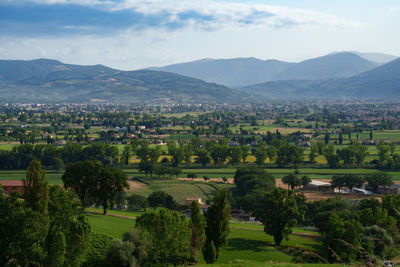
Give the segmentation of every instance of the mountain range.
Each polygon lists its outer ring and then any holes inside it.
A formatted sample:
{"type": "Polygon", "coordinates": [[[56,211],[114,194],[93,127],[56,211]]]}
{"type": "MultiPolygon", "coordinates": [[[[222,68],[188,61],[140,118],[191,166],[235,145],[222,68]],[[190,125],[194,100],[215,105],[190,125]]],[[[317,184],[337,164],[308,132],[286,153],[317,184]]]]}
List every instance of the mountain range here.
{"type": "Polygon", "coordinates": [[[262,60],[255,58],[214,59],[205,59],[184,63],[170,65],[163,67],[150,68],[150,69],[170,72],[178,74],[232,87],[242,87],[270,81],[299,79],[304,80],[319,80],[337,78],[344,78],[353,76],[369,70],[395,59],[397,57],[391,55],[376,53],[344,52],[339,52],[324,56],[306,60],[297,63],[274,60],[262,60]]]}
{"type": "Polygon", "coordinates": [[[131,71],[121,71],[101,65],[86,66],[67,64],[55,60],[43,59],[29,61],[15,60],[0,60],[0,102],[61,102],[149,104],[196,103],[227,103],[260,102],[272,99],[336,99],[341,98],[374,99],[400,99],[400,59],[395,59],[385,64],[381,63],[395,57],[383,54],[363,54],[351,52],[340,52],[296,63],[273,60],[246,59],[242,58],[213,60],[209,59],[175,65],[180,68],[186,64],[186,71],[201,71],[208,68],[208,74],[236,85],[230,87],[175,73],[150,69],[131,71]],[[375,62],[369,61],[363,57],[374,58],[375,62]]]}
{"type": "Polygon", "coordinates": [[[86,66],[64,64],[59,61],[44,59],[29,61],[0,60],[0,93],[2,102],[108,102],[138,104],[192,103],[234,103],[248,96],[244,93],[227,87],[172,73],[148,70],[128,71],[121,71],[106,67],[102,65],[86,66]]]}
{"type": "Polygon", "coordinates": [[[323,80],[299,80],[277,81],[263,83],[242,88],[242,90],[249,93],[262,95],[274,99],[334,99],[341,98],[364,99],[400,99],[400,57],[388,63],[373,69],[348,78],[343,78],[323,80]]]}

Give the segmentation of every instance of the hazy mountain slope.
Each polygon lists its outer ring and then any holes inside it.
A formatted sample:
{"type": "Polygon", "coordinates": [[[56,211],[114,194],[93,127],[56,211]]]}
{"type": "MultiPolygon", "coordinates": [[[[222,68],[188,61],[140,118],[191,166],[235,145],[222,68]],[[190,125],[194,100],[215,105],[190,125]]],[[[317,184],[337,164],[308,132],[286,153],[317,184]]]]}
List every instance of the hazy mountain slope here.
{"type": "Polygon", "coordinates": [[[372,62],[365,59],[354,53],[348,52],[340,52],[321,57],[306,60],[299,63],[292,63],[275,60],[262,60],[254,58],[213,59],[206,59],[190,62],[171,65],[152,69],[166,71],[200,79],[232,87],[241,87],[269,81],[302,79],[319,80],[349,77],[377,67],[381,63],[372,62]]]}
{"type": "Polygon", "coordinates": [[[385,64],[398,58],[397,56],[381,53],[367,53],[357,52],[353,52],[353,53],[358,55],[363,58],[369,61],[374,62],[380,64],[385,64]]]}
{"type": "Polygon", "coordinates": [[[234,58],[232,59],[206,59],[190,62],[170,65],[168,66],[156,68],[150,68],[154,70],[160,70],[179,74],[195,78],[201,79],[208,82],[212,82],[232,87],[245,86],[272,80],[274,80],[277,75],[296,63],[292,63],[275,60],[268,60],[264,61],[256,58],[234,58]]]}
{"type": "Polygon", "coordinates": [[[141,104],[184,103],[231,103],[249,101],[251,96],[220,85],[210,83],[176,74],[164,72],[147,70],[133,71],[120,71],[105,67],[101,65],[89,66],[70,65],[55,61],[40,60],[40,63],[31,61],[14,63],[10,61],[11,67],[7,68],[8,61],[0,61],[0,76],[0,92],[2,102],[111,102],[141,104]],[[18,69],[18,75],[11,74],[18,69]]]}
{"type": "Polygon", "coordinates": [[[331,54],[321,57],[306,60],[292,66],[277,76],[275,80],[292,80],[296,79],[311,80],[319,80],[350,77],[374,68],[379,64],[368,61],[353,53],[347,52],[343,52],[341,53],[337,53],[331,54]]]}
{"type": "Polygon", "coordinates": [[[254,85],[242,89],[250,93],[255,93],[277,99],[305,99],[316,98],[320,99],[327,98],[333,99],[342,98],[355,98],[362,99],[369,98],[392,99],[400,99],[400,58],[386,64],[371,70],[349,78],[334,79],[321,81],[305,80],[295,80],[270,82],[254,85]]]}

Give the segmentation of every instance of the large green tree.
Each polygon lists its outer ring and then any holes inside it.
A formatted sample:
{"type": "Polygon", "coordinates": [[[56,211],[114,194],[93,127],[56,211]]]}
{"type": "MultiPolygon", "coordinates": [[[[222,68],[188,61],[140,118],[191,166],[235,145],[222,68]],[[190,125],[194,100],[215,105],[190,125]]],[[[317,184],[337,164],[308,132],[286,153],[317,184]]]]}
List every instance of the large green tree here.
{"type": "Polygon", "coordinates": [[[164,208],[160,208],[156,210],[148,212],[137,218],[135,227],[136,227],[147,233],[149,242],[148,250],[150,265],[158,257],[163,265],[165,266],[172,262],[175,265],[182,264],[185,260],[188,254],[190,243],[191,232],[189,226],[189,220],[181,213],[164,208]]]}
{"type": "Polygon", "coordinates": [[[117,195],[126,188],[129,189],[129,185],[127,181],[127,175],[120,169],[108,165],[103,167],[97,179],[97,184],[95,194],[96,201],[101,204],[102,204],[103,208],[103,213],[106,214],[109,207],[112,207],[115,202],[117,195]]]}
{"type": "Polygon", "coordinates": [[[190,227],[192,232],[190,242],[190,248],[191,260],[195,262],[197,262],[197,256],[198,252],[202,247],[204,243],[205,239],[205,227],[206,223],[205,218],[202,214],[201,216],[200,206],[198,202],[194,200],[191,204],[190,209],[190,227]]]}
{"type": "Polygon", "coordinates": [[[50,199],[49,203],[50,225],[46,240],[47,255],[45,261],[45,266],[80,266],[84,258],[91,229],[90,225],[85,215],[80,213],[80,205],[76,200],[76,196],[73,192],[63,190],[58,186],[52,186],[49,191],[50,199]]]}
{"type": "Polygon", "coordinates": [[[82,207],[85,208],[88,204],[88,197],[93,196],[96,189],[97,184],[97,180],[99,176],[102,169],[102,165],[100,162],[96,162],[89,160],[81,161],[74,163],[68,165],[62,178],[64,184],[64,188],[69,189],[73,189],[78,196],[82,204],[82,207]]]}
{"type": "Polygon", "coordinates": [[[301,212],[298,208],[295,195],[292,190],[285,190],[277,188],[273,191],[269,193],[265,193],[262,200],[263,206],[255,212],[257,218],[263,223],[264,227],[264,231],[268,234],[273,236],[275,244],[279,246],[281,242],[284,238],[288,238],[288,235],[292,232],[292,227],[296,225],[297,221],[296,218],[301,217],[301,212]]]}
{"type": "Polygon", "coordinates": [[[207,211],[205,215],[206,219],[206,244],[203,250],[203,254],[207,263],[213,263],[219,256],[221,247],[226,244],[228,236],[230,232],[229,221],[231,217],[230,214],[230,207],[228,203],[228,188],[222,188],[224,189],[217,188],[216,194],[212,200],[210,206],[207,211]],[[209,248],[215,248],[215,253],[210,251],[209,252],[209,248]],[[206,257],[210,253],[215,255],[215,257],[206,257]],[[212,262],[209,260],[213,260],[212,262]]]}
{"type": "Polygon", "coordinates": [[[43,246],[47,231],[43,231],[43,221],[42,214],[28,206],[26,202],[19,200],[16,195],[13,194],[9,197],[4,194],[0,194],[0,266],[38,266],[42,263],[45,256],[45,252],[43,246]]]}
{"type": "Polygon", "coordinates": [[[24,198],[27,203],[34,211],[38,211],[44,216],[48,216],[48,203],[49,199],[48,192],[48,184],[46,176],[46,172],[42,169],[40,161],[34,159],[29,166],[26,171],[26,178],[24,181],[24,198]]]}

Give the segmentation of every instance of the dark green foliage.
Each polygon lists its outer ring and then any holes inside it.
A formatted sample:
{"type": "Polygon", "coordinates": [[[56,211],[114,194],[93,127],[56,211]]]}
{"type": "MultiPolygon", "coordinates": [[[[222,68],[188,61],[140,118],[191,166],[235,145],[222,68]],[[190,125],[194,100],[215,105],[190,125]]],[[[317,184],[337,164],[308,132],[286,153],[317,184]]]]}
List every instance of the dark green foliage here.
{"type": "Polygon", "coordinates": [[[192,232],[190,242],[190,247],[191,261],[197,262],[197,256],[198,252],[203,246],[203,245],[205,238],[205,227],[206,223],[205,216],[201,215],[199,203],[197,201],[193,201],[190,207],[190,228],[192,232]]]}
{"type": "Polygon", "coordinates": [[[309,176],[305,175],[301,177],[301,184],[304,188],[306,186],[311,182],[311,178],[309,176]]]}
{"type": "Polygon", "coordinates": [[[242,159],[242,151],[240,147],[232,147],[230,148],[229,149],[229,156],[230,160],[229,160],[231,164],[236,165],[240,163],[242,159]]]}
{"type": "Polygon", "coordinates": [[[84,208],[87,204],[88,198],[91,198],[102,205],[104,213],[106,213],[107,209],[114,204],[118,196],[125,188],[129,188],[129,184],[127,182],[127,176],[122,170],[108,165],[104,166],[99,162],[95,162],[90,160],[69,164],[62,178],[64,183],[64,187],[73,189],[76,192],[80,199],[84,208]]]}
{"type": "Polygon", "coordinates": [[[275,244],[279,246],[281,242],[284,238],[288,239],[288,236],[291,232],[292,227],[296,225],[297,222],[296,217],[302,217],[302,211],[298,209],[296,198],[294,192],[290,190],[285,190],[277,188],[273,191],[269,193],[265,193],[262,200],[262,208],[257,209],[255,213],[257,218],[263,223],[264,227],[264,231],[268,234],[273,236],[275,244]]]}
{"type": "Polygon", "coordinates": [[[256,161],[257,165],[261,165],[264,164],[265,161],[268,156],[268,153],[267,148],[264,142],[260,142],[262,143],[259,143],[254,153],[255,158],[256,156],[256,161]]]}
{"type": "Polygon", "coordinates": [[[294,172],[287,175],[282,178],[282,182],[288,185],[288,190],[290,185],[290,189],[292,189],[292,190],[296,187],[301,185],[302,183],[302,182],[301,178],[297,176],[296,172],[294,172]]]}
{"type": "MultiPolygon", "coordinates": [[[[218,259],[220,252],[221,247],[226,244],[228,236],[230,232],[229,221],[231,217],[230,214],[230,207],[228,203],[228,189],[226,188],[221,189],[217,187],[216,194],[212,200],[211,205],[208,209],[205,215],[206,219],[206,231],[205,229],[206,237],[206,245],[211,242],[215,249],[215,259],[218,259]]],[[[210,259],[212,258],[210,255],[210,259]]]]}
{"type": "Polygon", "coordinates": [[[336,213],[332,213],[329,218],[328,224],[327,231],[323,233],[323,243],[326,255],[329,260],[332,261],[351,262],[356,260],[359,256],[360,251],[361,241],[363,230],[362,225],[357,220],[353,219],[349,219],[338,216],[336,213]]]}
{"type": "Polygon", "coordinates": [[[376,225],[385,229],[391,236],[396,236],[397,231],[396,226],[396,222],[395,217],[389,216],[388,212],[377,199],[362,199],[358,207],[357,213],[359,220],[363,226],[371,226],[376,225]]]}
{"type": "Polygon", "coordinates": [[[207,264],[210,264],[215,263],[215,262],[217,259],[216,255],[217,257],[216,249],[214,243],[210,240],[206,240],[206,241],[202,249],[202,253],[203,257],[207,264]]]}
{"type": "Polygon", "coordinates": [[[102,168],[101,163],[89,160],[81,161],[74,163],[68,165],[62,177],[64,188],[69,189],[73,189],[78,196],[84,208],[88,205],[88,200],[89,196],[93,196],[95,192],[97,181],[102,168]]]}
{"type": "Polygon", "coordinates": [[[364,178],[358,175],[350,174],[346,175],[344,175],[344,180],[345,186],[349,188],[350,189],[350,193],[352,193],[352,189],[355,187],[361,187],[364,182],[364,178]]]}
{"type": "Polygon", "coordinates": [[[125,233],[123,240],[118,239],[114,239],[111,244],[111,247],[107,256],[107,261],[109,266],[132,267],[140,267],[144,262],[147,258],[147,247],[148,243],[147,238],[144,234],[137,229],[133,229],[132,232],[125,233]]]}
{"type": "Polygon", "coordinates": [[[375,255],[384,260],[391,256],[392,248],[394,244],[392,237],[388,234],[386,230],[376,225],[372,225],[374,226],[369,226],[364,228],[364,235],[361,241],[362,243],[362,247],[367,250],[369,254],[375,255]]]}
{"type": "Polygon", "coordinates": [[[4,194],[0,194],[0,263],[1,266],[6,266],[10,263],[10,266],[35,266],[41,264],[45,254],[43,247],[44,240],[48,230],[43,231],[43,221],[42,214],[28,206],[26,202],[17,199],[17,196],[13,194],[8,198],[4,194]]]}
{"type": "Polygon", "coordinates": [[[340,160],[340,158],[337,154],[333,146],[334,145],[329,145],[325,150],[324,148],[323,154],[324,156],[327,161],[330,168],[337,168],[339,164],[340,160]]]}
{"type": "Polygon", "coordinates": [[[133,194],[128,197],[127,196],[128,205],[129,209],[145,209],[149,206],[148,201],[148,200],[145,196],[134,194],[133,194]]]}
{"type": "Polygon", "coordinates": [[[396,219],[397,223],[397,226],[400,230],[400,195],[398,194],[396,195],[387,195],[382,197],[382,207],[387,210],[389,215],[396,219]]]}
{"type": "Polygon", "coordinates": [[[32,209],[41,213],[44,217],[48,215],[48,203],[49,199],[48,192],[48,184],[45,171],[41,169],[41,164],[38,160],[34,159],[31,163],[27,169],[26,174],[26,178],[24,181],[24,198],[27,203],[32,209]]]}
{"type": "Polygon", "coordinates": [[[190,177],[193,181],[194,178],[197,178],[197,174],[193,173],[189,173],[186,175],[189,179],[190,177]]]}
{"type": "Polygon", "coordinates": [[[285,166],[291,166],[295,167],[299,164],[303,163],[304,157],[304,149],[295,145],[287,144],[289,143],[283,142],[279,147],[277,153],[277,157],[276,162],[280,167],[285,166]]]}
{"type": "Polygon", "coordinates": [[[328,222],[331,214],[335,213],[342,214],[346,214],[350,207],[348,203],[344,200],[338,197],[325,200],[310,202],[308,204],[308,208],[306,212],[306,217],[310,224],[311,224],[318,228],[321,233],[328,231],[328,222]]]}
{"type": "Polygon", "coordinates": [[[48,251],[48,255],[45,262],[45,266],[80,266],[83,260],[87,246],[87,242],[90,234],[90,227],[89,223],[84,215],[80,213],[80,205],[75,199],[76,196],[71,192],[62,190],[59,186],[52,186],[49,191],[50,199],[49,205],[50,225],[46,240],[46,247],[48,251]]]}
{"type": "Polygon", "coordinates": [[[164,208],[161,208],[154,211],[147,212],[143,215],[137,218],[137,221],[135,226],[145,232],[148,237],[148,252],[150,264],[157,259],[164,265],[170,263],[176,265],[184,263],[187,257],[189,252],[191,232],[189,226],[189,221],[185,216],[178,212],[169,210],[164,208]]]}
{"type": "Polygon", "coordinates": [[[172,196],[163,191],[156,191],[154,192],[148,196],[148,202],[149,206],[154,208],[159,207],[164,207],[168,209],[174,210],[177,209],[178,205],[178,203],[174,200],[172,196]]]}
{"type": "Polygon", "coordinates": [[[110,249],[113,238],[104,234],[92,232],[90,235],[88,242],[88,249],[86,253],[84,262],[83,262],[82,266],[89,267],[104,267],[108,266],[107,263],[107,256],[110,249]]]}
{"type": "Polygon", "coordinates": [[[106,214],[108,207],[112,207],[115,202],[117,195],[126,188],[129,188],[129,185],[127,181],[127,175],[121,170],[117,168],[109,166],[104,166],[99,175],[97,179],[97,184],[96,189],[94,195],[97,202],[102,204],[104,214],[106,214]]]}
{"type": "Polygon", "coordinates": [[[367,181],[368,185],[372,192],[377,193],[379,192],[379,188],[382,187],[384,187],[385,188],[393,185],[393,177],[390,175],[386,173],[382,172],[377,172],[370,174],[366,175],[364,179],[367,181]]]}
{"type": "Polygon", "coordinates": [[[245,195],[252,192],[256,190],[263,191],[267,191],[265,192],[272,191],[275,187],[275,178],[269,173],[263,169],[257,168],[243,167],[245,168],[237,168],[234,178],[235,183],[239,190],[242,195],[245,195]]]}
{"type": "Polygon", "coordinates": [[[340,150],[337,150],[337,154],[344,163],[345,164],[354,164],[359,167],[369,153],[368,150],[367,146],[363,145],[357,141],[353,141],[350,145],[340,150]]]}
{"type": "Polygon", "coordinates": [[[107,164],[114,165],[118,163],[118,149],[114,146],[109,145],[111,144],[101,143],[94,143],[89,146],[85,147],[82,151],[85,160],[86,159],[96,161],[100,161],[103,165],[107,164]]]}
{"type": "Polygon", "coordinates": [[[333,176],[331,182],[333,188],[337,188],[339,189],[339,193],[341,192],[341,188],[345,187],[346,183],[345,182],[345,177],[342,175],[335,175],[337,176],[333,176]]]}
{"type": "Polygon", "coordinates": [[[142,162],[140,162],[138,168],[139,171],[143,171],[145,174],[147,178],[148,173],[149,174],[152,176],[153,172],[156,170],[156,166],[154,162],[144,161],[142,162]]]}
{"type": "Polygon", "coordinates": [[[226,145],[217,143],[212,146],[210,150],[210,155],[215,165],[216,164],[223,164],[229,156],[229,147],[226,145]]]}

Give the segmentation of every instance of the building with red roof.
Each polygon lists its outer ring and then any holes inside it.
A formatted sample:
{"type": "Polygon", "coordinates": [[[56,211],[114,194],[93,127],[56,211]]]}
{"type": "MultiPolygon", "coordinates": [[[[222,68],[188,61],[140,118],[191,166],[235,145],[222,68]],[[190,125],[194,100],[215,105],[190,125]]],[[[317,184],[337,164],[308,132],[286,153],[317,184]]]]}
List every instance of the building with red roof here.
{"type": "Polygon", "coordinates": [[[24,192],[23,181],[19,180],[0,180],[0,183],[4,191],[10,194],[10,193],[15,191],[20,193],[21,194],[25,193],[24,192]]]}

